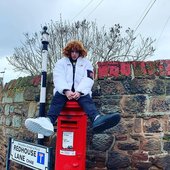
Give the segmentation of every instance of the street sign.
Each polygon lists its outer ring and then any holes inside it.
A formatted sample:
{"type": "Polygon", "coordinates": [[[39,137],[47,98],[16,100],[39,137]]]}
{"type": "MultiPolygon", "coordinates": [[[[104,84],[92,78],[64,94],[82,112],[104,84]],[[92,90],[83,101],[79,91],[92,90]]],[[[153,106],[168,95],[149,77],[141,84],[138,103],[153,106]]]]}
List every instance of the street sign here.
{"type": "Polygon", "coordinates": [[[44,146],[31,143],[25,142],[26,141],[21,141],[13,139],[11,139],[10,148],[10,153],[9,157],[10,161],[12,161],[16,162],[20,164],[36,170],[50,170],[49,164],[50,160],[50,155],[51,153],[50,148],[44,146]]]}

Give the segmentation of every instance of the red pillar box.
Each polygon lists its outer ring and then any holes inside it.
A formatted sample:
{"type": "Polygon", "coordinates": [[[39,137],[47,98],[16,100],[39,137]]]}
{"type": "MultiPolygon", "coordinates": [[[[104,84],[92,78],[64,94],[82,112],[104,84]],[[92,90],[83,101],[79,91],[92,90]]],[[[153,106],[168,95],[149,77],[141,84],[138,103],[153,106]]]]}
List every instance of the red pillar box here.
{"type": "Polygon", "coordinates": [[[87,121],[87,117],[85,113],[76,101],[68,101],[65,106],[65,107],[58,118],[57,128],[56,149],[55,166],[55,170],[85,170],[86,150],[86,135],[87,121]]]}

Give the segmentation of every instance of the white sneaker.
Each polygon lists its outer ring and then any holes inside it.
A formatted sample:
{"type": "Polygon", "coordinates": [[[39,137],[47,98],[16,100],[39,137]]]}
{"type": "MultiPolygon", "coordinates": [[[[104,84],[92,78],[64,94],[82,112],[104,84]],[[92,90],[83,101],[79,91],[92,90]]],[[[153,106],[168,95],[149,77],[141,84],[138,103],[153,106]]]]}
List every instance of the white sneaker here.
{"type": "Polygon", "coordinates": [[[25,124],[26,128],[30,131],[32,132],[41,134],[45,136],[50,136],[54,133],[54,129],[53,125],[50,120],[51,119],[43,117],[40,117],[36,118],[30,118],[26,119],[25,124]]]}

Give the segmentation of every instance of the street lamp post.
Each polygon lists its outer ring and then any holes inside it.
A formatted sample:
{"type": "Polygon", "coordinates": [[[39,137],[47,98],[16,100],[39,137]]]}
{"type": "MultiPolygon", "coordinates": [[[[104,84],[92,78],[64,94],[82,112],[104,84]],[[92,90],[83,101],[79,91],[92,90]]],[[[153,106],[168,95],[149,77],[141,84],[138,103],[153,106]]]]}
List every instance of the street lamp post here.
{"type": "MultiPolygon", "coordinates": [[[[41,43],[42,41],[42,64],[41,81],[40,98],[39,116],[40,117],[45,117],[45,111],[46,95],[46,86],[47,70],[47,61],[48,51],[49,37],[49,33],[47,32],[47,28],[45,25],[43,28],[41,43]]],[[[39,144],[43,145],[43,141],[44,137],[42,134],[38,134],[38,144],[39,144]]]]}

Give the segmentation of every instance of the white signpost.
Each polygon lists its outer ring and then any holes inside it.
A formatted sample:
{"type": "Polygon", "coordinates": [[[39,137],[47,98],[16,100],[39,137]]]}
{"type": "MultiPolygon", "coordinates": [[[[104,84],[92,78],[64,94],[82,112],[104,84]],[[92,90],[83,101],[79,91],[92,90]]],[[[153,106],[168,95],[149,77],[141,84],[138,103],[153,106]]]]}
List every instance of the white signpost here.
{"type": "Polygon", "coordinates": [[[11,139],[10,147],[9,152],[9,157],[10,161],[13,161],[28,167],[37,170],[50,170],[49,162],[50,162],[50,157],[51,152],[50,149],[52,149],[41,145],[38,145],[30,143],[23,141],[22,141],[11,139]]]}

